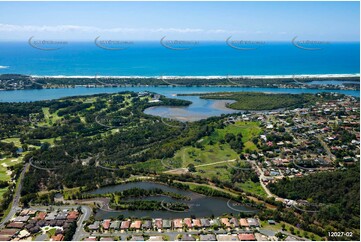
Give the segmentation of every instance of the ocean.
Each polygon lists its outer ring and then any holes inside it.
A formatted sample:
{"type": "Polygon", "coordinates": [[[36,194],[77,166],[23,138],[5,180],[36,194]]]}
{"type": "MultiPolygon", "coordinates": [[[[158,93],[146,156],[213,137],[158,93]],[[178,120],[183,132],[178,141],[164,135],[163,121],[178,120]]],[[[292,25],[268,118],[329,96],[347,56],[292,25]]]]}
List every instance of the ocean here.
{"type": "Polygon", "coordinates": [[[68,42],[57,47],[61,49],[53,50],[43,50],[35,47],[25,42],[0,42],[0,74],[13,73],[32,75],[40,75],[55,76],[59,75],[92,76],[98,75],[103,76],[215,76],[238,75],[289,75],[312,74],[360,74],[360,43],[330,43],[314,50],[298,48],[291,42],[266,42],[256,48],[242,50],[231,47],[224,42],[200,42],[182,50],[167,48],[159,42],[132,42],[120,50],[111,50],[100,47],[93,42],[68,42]]]}

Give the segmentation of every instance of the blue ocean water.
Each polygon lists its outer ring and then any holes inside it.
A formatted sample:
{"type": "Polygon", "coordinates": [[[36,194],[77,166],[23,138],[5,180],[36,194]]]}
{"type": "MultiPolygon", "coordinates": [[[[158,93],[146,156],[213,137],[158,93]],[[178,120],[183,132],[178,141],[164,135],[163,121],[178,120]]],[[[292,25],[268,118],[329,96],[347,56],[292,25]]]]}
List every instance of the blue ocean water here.
{"type": "Polygon", "coordinates": [[[142,76],[158,76],[162,75],[191,76],[226,75],[285,75],[308,74],[353,74],[360,73],[360,44],[355,42],[351,43],[331,43],[324,46],[319,50],[310,51],[295,47],[291,42],[267,43],[254,50],[238,50],[230,47],[224,42],[201,42],[187,50],[175,50],[167,49],[158,42],[135,42],[125,50],[108,50],[100,48],[92,42],[67,42],[60,50],[46,51],[31,47],[27,42],[0,42],[0,74],[9,73],[17,73],[35,75],[75,75],[79,76],[108,75],[127,76],[131,75],[142,76]]]}

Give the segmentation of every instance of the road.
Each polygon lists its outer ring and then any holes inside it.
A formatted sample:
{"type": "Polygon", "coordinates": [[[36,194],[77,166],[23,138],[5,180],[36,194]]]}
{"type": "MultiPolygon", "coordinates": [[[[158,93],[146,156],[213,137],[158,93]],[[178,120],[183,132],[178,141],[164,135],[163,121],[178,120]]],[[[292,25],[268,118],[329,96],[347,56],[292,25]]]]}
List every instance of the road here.
{"type": "Polygon", "coordinates": [[[326,143],[324,141],[321,136],[317,136],[317,138],[320,142],[323,147],[327,153],[331,161],[335,161],[336,159],[336,158],[332,153],[330,149],[326,143]]]}
{"type": "MultiPolygon", "coordinates": [[[[127,237],[132,235],[139,236],[145,235],[152,236],[161,236],[165,235],[169,237],[170,241],[176,241],[177,239],[177,235],[181,234],[184,235],[193,234],[198,235],[202,231],[206,232],[209,230],[206,229],[202,230],[189,230],[186,232],[182,230],[178,231],[176,230],[166,230],[162,232],[154,231],[149,231],[139,232],[133,231],[119,232],[121,231],[109,232],[101,233],[97,232],[93,232],[90,236],[103,237],[121,237],[121,240],[127,240],[127,237]]],[[[210,233],[216,234],[227,234],[229,231],[222,229],[218,229],[220,230],[210,230],[210,233]]],[[[237,230],[237,232],[250,232],[245,230],[239,229],[241,230],[237,230]]]]}
{"type": "Polygon", "coordinates": [[[264,173],[260,167],[256,164],[256,162],[252,161],[254,162],[252,162],[257,169],[260,175],[259,174],[260,183],[262,187],[269,197],[273,197],[278,201],[284,202],[284,199],[280,197],[279,197],[271,192],[268,188],[263,182],[263,179],[265,179],[264,173]]]}
{"type": "Polygon", "coordinates": [[[10,210],[6,217],[4,218],[0,224],[0,228],[4,226],[16,213],[17,210],[22,209],[19,207],[20,195],[22,188],[22,183],[26,172],[30,165],[28,162],[27,164],[25,164],[21,173],[19,177],[19,183],[17,187],[14,189],[16,189],[14,195],[10,210]]]}
{"type": "Polygon", "coordinates": [[[81,206],[82,213],[83,213],[77,223],[77,228],[72,240],[75,241],[80,241],[86,237],[90,236],[89,235],[84,229],[84,221],[88,220],[89,219],[92,212],[91,208],[87,206],[81,206]]]}

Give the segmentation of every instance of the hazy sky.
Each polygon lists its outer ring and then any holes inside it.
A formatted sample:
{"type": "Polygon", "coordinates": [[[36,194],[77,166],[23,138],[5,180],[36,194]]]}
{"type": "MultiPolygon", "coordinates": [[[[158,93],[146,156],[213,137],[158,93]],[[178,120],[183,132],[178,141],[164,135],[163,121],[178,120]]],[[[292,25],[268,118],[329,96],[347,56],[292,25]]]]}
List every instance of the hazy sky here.
{"type": "Polygon", "coordinates": [[[279,40],[288,41],[297,35],[301,39],[339,41],[359,41],[360,29],[359,18],[360,20],[359,2],[154,2],[36,2],[0,2],[0,40],[28,40],[31,35],[39,39],[92,40],[98,36],[119,40],[158,40],[164,36],[170,39],[187,40],[224,40],[228,37],[256,40],[274,41],[279,40]]]}

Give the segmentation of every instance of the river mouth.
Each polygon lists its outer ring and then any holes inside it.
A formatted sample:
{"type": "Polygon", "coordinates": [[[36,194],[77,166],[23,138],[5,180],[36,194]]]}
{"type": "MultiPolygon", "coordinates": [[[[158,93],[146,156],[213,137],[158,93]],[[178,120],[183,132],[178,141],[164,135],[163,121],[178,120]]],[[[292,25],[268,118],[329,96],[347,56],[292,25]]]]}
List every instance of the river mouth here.
{"type": "Polygon", "coordinates": [[[171,219],[176,218],[184,218],[192,216],[199,217],[221,216],[226,213],[231,214],[237,214],[241,212],[252,215],[257,213],[258,210],[245,204],[241,204],[226,198],[216,197],[210,197],[190,191],[182,190],[162,184],[151,182],[132,182],[130,183],[122,184],[100,188],[90,192],[90,194],[103,194],[122,191],[133,188],[138,188],[147,189],[158,188],[164,191],[176,193],[187,197],[191,200],[181,200],[164,196],[154,196],[126,199],[129,201],[134,200],[143,201],[150,200],[170,202],[181,202],[187,204],[190,208],[186,211],[181,211],[159,210],[154,211],[142,210],[132,210],[110,211],[98,209],[95,215],[95,219],[115,218],[122,214],[125,217],[132,217],[143,218],[147,217],[154,218],[167,218],[171,219]]]}
{"type": "Polygon", "coordinates": [[[197,121],[211,117],[216,116],[220,116],[223,114],[229,114],[239,112],[239,110],[230,109],[225,105],[235,102],[234,100],[218,100],[202,99],[198,96],[178,96],[175,98],[190,101],[193,103],[191,105],[184,107],[158,106],[154,107],[150,107],[144,110],[144,113],[150,115],[177,120],[182,122],[191,121],[197,121]]]}

